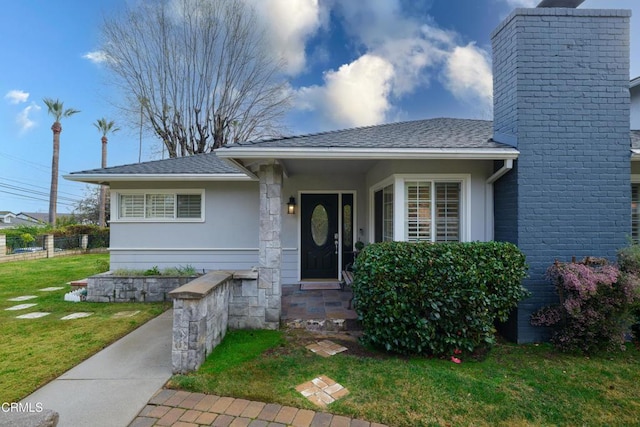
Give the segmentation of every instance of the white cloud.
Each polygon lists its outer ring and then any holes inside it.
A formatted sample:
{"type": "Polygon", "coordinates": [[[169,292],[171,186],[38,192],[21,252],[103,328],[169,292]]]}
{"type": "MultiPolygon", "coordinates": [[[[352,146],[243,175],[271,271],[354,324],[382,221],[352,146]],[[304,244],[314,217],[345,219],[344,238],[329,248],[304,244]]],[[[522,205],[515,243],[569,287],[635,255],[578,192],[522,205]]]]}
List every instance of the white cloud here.
{"type": "Polygon", "coordinates": [[[483,113],[491,109],[492,78],[489,54],[472,43],[465,45],[460,43],[461,36],[455,32],[441,29],[432,21],[418,20],[408,14],[399,0],[373,0],[365,2],[355,1],[336,2],[334,11],[342,20],[344,29],[355,43],[354,49],[364,51],[358,59],[342,66],[338,70],[325,73],[323,85],[303,88],[298,91],[298,106],[320,112],[331,126],[356,126],[378,124],[392,119],[392,113],[399,113],[394,104],[401,98],[427,86],[435,79],[443,82],[443,86],[459,100],[478,107],[483,113]]]}
{"type": "Polygon", "coordinates": [[[342,65],[337,71],[332,70],[324,74],[324,86],[315,86],[303,88],[297,92],[298,107],[305,109],[318,110],[324,118],[334,125],[341,127],[351,127],[371,125],[383,122],[386,114],[391,108],[388,98],[391,90],[391,82],[395,76],[393,66],[383,58],[370,54],[366,54],[349,64],[342,65]]]}
{"type": "Polygon", "coordinates": [[[91,51],[93,52],[89,52],[82,56],[84,58],[96,64],[99,64],[104,62],[108,60],[108,58],[105,52],[101,51],[91,51]]]}
{"type": "Polygon", "coordinates": [[[269,41],[276,55],[283,58],[286,62],[286,72],[290,75],[297,75],[305,69],[306,62],[305,45],[307,40],[319,30],[328,16],[319,4],[318,0],[301,0],[293,2],[289,0],[244,0],[254,7],[259,17],[264,21],[269,41]]]}
{"type": "Polygon", "coordinates": [[[473,102],[478,108],[491,111],[493,86],[491,66],[488,54],[483,50],[479,48],[475,44],[471,43],[466,46],[457,46],[448,57],[444,70],[444,80],[446,86],[456,98],[469,102],[473,102]]]}
{"type": "Polygon", "coordinates": [[[27,101],[29,97],[29,93],[25,92],[21,90],[11,90],[5,95],[5,99],[7,99],[10,104],[16,104],[23,103],[27,101]]]}
{"type": "Polygon", "coordinates": [[[39,111],[42,108],[35,103],[33,101],[29,106],[25,107],[17,116],[16,119],[17,125],[18,123],[20,133],[23,134],[35,126],[36,126],[36,122],[31,118],[32,113],[39,111]]]}

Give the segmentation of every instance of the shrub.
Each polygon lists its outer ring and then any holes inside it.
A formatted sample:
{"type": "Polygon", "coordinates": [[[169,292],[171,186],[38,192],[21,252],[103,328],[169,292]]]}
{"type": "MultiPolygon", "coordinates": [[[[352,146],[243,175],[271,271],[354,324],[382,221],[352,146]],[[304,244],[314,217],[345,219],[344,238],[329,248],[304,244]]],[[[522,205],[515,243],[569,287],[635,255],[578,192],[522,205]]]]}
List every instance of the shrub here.
{"type": "Polygon", "coordinates": [[[509,243],[489,242],[430,244],[426,243],[386,242],[367,245],[356,260],[353,289],[356,308],[363,326],[365,340],[373,345],[402,354],[423,354],[445,356],[464,350],[471,352],[492,345],[495,339],[494,319],[505,321],[512,309],[528,293],[521,285],[521,281],[526,275],[525,257],[517,247],[509,243]]]}
{"type": "MultiPolygon", "coordinates": [[[[618,262],[621,272],[627,276],[628,280],[637,280],[640,276],[640,245],[632,241],[630,245],[618,251],[618,262]]],[[[636,293],[636,298],[631,309],[631,313],[632,317],[631,332],[634,340],[637,345],[640,345],[640,296],[636,293]]],[[[640,286],[636,285],[635,290],[640,293],[640,286]]]]}
{"type": "Polygon", "coordinates": [[[109,228],[100,227],[96,225],[86,224],[73,224],[54,229],[53,233],[56,238],[60,238],[64,237],[69,238],[75,238],[84,234],[88,235],[88,249],[109,247],[109,228]]]}
{"type": "Polygon", "coordinates": [[[542,308],[533,314],[531,321],[533,325],[554,327],[551,340],[557,348],[563,351],[576,351],[588,354],[619,348],[624,349],[624,336],[630,324],[630,315],[637,287],[636,275],[622,273],[617,266],[608,265],[605,259],[586,259],[578,263],[573,262],[565,264],[557,262],[548,268],[546,276],[554,285],[559,297],[559,304],[542,308]]]}

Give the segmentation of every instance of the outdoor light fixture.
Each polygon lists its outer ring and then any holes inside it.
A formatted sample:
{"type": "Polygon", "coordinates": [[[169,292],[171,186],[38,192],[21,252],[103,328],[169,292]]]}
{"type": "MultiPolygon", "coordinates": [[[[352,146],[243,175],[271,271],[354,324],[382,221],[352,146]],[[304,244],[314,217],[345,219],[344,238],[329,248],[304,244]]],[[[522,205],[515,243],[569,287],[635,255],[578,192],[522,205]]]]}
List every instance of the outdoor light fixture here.
{"type": "Polygon", "coordinates": [[[291,196],[287,204],[287,213],[292,215],[295,214],[295,210],[296,206],[295,198],[292,196],[291,196]]]}

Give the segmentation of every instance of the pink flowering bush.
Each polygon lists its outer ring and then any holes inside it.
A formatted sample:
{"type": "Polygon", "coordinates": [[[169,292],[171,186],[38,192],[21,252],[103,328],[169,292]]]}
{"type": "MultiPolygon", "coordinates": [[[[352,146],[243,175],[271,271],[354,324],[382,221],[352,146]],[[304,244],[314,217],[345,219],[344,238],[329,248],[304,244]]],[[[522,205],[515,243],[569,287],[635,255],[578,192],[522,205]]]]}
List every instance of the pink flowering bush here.
{"type": "Polygon", "coordinates": [[[578,263],[574,262],[565,264],[557,262],[548,268],[546,277],[554,284],[560,300],[559,304],[545,307],[533,314],[531,321],[533,325],[554,327],[554,331],[551,340],[562,351],[578,351],[587,354],[618,348],[624,349],[624,335],[632,321],[631,313],[637,296],[638,282],[636,275],[628,273],[622,273],[617,266],[610,265],[603,259],[587,259],[578,263]]]}

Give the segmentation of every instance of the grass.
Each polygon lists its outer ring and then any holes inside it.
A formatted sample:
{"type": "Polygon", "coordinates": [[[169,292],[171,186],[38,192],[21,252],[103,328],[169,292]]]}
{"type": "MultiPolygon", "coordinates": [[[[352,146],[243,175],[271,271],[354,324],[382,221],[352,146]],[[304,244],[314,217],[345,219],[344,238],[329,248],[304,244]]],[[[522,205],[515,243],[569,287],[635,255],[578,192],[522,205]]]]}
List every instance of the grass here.
{"type": "Polygon", "coordinates": [[[33,260],[0,264],[0,322],[2,333],[0,345],[0,402],[10,402],[19,400],[108,345],[164,311],[169,306],[159,303],[122,303],[115,304],[78,302],[64,302],[63,297],[70,289],[66,282],[83,278],[100,272],[100,267],[108,258],[107,254],[85,255],[33,260]],[[37,319],[16,319],[17,315],[32,311],[50,312],[48,316],[37,319]],[[93,312],[92,316],[80,319],[64,321],[58,319],[73,312],[93,312]],[[135,317],[115,319],[111,317],[115,312],[141,310],[135,317]],[[38,303],[34,308],[18,311],[5,311],[8,307],[24,303],[38,303]],[[12,302],[7,299],[23,295],[38,295],[37,299],[20,302],[12,302]],[[65,286],[62,290],[51,292],[40,292],[39,289],[51,286],[65,286]]]}
{"type": "Polygon", "coordinates": [[[526,345],[498,344],[482,362],[466,359],[459,365],[440,359],[394,357],[365,348],[353,340],[329,339],[349,347],[348,351],[329,358],[321,358],[303,347],[321,338],[305,332],[229,332],[222,345],[213,352],[197,373],[172,377],[171,386],[188,390],[276,403],[310,409],[318,409],[295,391],[295,387],[320,375],[327,375],[350,390],[350,395],[327,406],[329,412],[397,426],[421,426],[454,425],[495,426],[594,425],[625,426],[640,424],[640,352],[630,344],[626,352],[591,358],[560,354],[548,345],[526,345]],[[236,358],[250,342],[255,345],[249,357],[236,358]]]}

